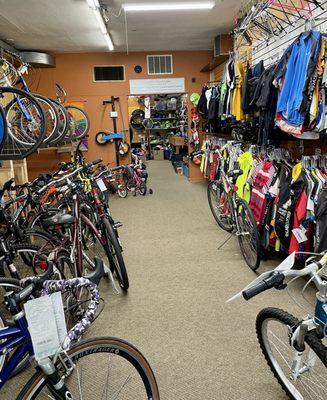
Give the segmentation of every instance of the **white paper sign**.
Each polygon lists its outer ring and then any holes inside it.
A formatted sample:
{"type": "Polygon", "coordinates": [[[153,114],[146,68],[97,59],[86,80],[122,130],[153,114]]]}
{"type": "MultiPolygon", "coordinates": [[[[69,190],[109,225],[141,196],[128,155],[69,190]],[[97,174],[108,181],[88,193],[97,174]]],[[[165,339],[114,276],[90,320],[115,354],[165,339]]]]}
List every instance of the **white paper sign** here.
{"type": "Polygon", "coordinates": [[[185,92],[185,78],[165,78],[161,79],[142,79],[130,80],[130,95],[153,94],[181,93],[185,92]]]}
{"type": "Polygon", "coordinates": [[[56,353],[67,333],[63,307],[61,296],[61,293],[56,293],[49,296],[44,296],[28,301],[24,306],[25,311],[36,360],[40,360],[46,357],[52,356],[56,353]]]}
{"type": "Polygon", "coordinates": [[[102,192],[108,191],[107,190],[107,188],[105,184],[102,179],[99,179],[96,181],[99,188],[102,192]]]}

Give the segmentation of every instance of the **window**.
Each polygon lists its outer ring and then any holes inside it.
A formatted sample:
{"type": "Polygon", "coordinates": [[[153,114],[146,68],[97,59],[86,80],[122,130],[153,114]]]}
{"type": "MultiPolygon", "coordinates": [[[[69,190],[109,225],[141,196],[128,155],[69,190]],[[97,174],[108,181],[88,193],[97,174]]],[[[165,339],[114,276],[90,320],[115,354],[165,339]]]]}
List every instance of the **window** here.
{"type": "Polygon", "coordinates": [[[95,66],[94,69],[94,81],[98,82],[99,81],[124,81],[125,79],[125,67],[123,66],[95,66]]]}
{"type": "Polygon", "coordinates": [[[172,74],[173,72],[173,66],[172,55],[151,55],[147,56],[147,61],[148,73],[149,75],[162,74],[172,74]]]}

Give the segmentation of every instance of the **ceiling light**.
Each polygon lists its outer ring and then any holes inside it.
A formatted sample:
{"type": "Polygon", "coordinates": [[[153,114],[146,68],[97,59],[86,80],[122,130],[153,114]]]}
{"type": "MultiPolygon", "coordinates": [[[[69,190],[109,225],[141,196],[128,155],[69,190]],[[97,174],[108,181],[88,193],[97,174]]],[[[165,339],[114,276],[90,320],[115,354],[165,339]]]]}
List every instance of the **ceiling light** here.
{"type": "Polygon", "coordinates": [[[215,2],[211,1],[212,2],[189,2],[167,3],[160,3],[154,4],[149,3],[147,4],[143,3],[123,4],[122,6],[125,11],[159,11],[182,10],[200,10],[211,9],[215,6],[215,2]]]}
{"type": "Polygon", "coordinates": [[[98,0],[86,0],[87,3],[92,10],[97,20],[101,32],[104,36],[105,41],[110,51],[114,51],[114,46],[111,38],[109,33],[108,32],[106,25],[104,21],[98,0]]]}
{"type": "Polygon", "coordinates": [[[87,3],[90,8],[94,10],[98,8],[100,8],[99,1],[97,0],[86,0],[87,3]]]}
{"type": "Polygon", "coordinates": [[[106,33],[104,36],[105,40],[110,51],[113,51],[114,50],[114,46],[111,38],[109,34],[110,33],[106,33]]]}
{"type": "Polygon", "coordinates": [[[93,11],[96,18],[101,31],[104,36],[107,32],[107,28],[102,17],[101,12],[97,9],[93,11]]]}

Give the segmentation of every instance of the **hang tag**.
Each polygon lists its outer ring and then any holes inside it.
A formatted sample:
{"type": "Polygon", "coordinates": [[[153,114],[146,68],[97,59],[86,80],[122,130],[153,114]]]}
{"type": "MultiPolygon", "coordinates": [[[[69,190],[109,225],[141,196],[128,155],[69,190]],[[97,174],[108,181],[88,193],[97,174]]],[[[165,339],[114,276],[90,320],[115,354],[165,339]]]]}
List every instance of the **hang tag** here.
{"type": "Polygon", "coordinates": [[[99,179],[96,181],[99,188],[102,192],[108,191],[107,190],[107,188],[105,184],[102,179],[99,179]]]}
{"type": "Polygon", "coordinates": [[[24,306],[25,311],[36,360],[40,360],[47,357],[53,356],[57,351],[66,336],[67,331],[62,300],[60,292],[52,294],[51,296],[44,296],[28,301],[24,306]]]}
{"type": "Polygon", "coordinates": [[[111,118],[117,118],[118,116],[118,112],[116,111],[111,111],[110,114],[111,118]]]}
{"type": "Polygon", "coordinates": [[[67,335],[67,329],[64,311],[64,309],[61,292],[58,292],[51,294],[50,297],[52,301],[52,308],[54,313],[59,341],[61,343],[64,341],[67,335]]]}
{"type": "Polygon", "coordinates": [[[293,233],[298,243],[302,243],[307,241],[308,240],[306,235],[306,231],[305,228],[301,227],[300,228],[296,228],[292,230],[293,233]]]}

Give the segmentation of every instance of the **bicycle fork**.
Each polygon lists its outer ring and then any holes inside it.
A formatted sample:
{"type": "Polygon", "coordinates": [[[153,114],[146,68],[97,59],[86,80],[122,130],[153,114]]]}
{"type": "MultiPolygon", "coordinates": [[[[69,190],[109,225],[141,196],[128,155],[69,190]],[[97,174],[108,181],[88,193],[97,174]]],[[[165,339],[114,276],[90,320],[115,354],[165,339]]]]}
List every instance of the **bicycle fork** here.
{"type": "MultiPolygon", "coordinates": [[[[61,377],[50,358],[46,358],[37,362],[38,365],[47,377],[48,383],[49,381],[48,387],[51,392],[55,397],[55,399],[60,400],[73,400],[73,396],[65,385],[64,378],[61,377]]],[[[70,368],[69,373],[75,368],[75,366],[70,359],[70,361],[72,364],[70,368]]],[[[66,370],[66,362],[65,365],[66,370]]]]}

